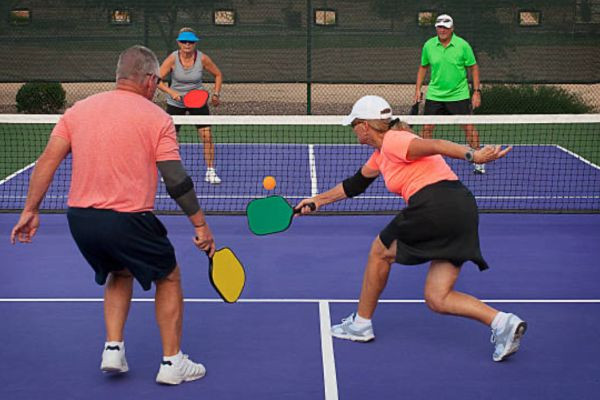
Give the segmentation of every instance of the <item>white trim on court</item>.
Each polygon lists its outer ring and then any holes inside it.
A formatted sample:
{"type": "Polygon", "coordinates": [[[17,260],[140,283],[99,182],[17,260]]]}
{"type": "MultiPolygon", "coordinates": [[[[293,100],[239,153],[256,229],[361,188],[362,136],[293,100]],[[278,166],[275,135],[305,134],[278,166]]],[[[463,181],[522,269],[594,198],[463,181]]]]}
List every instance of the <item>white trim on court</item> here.
{"type": "MultiPolygon", "coordinates": [[[[575,303],[586,304],[600,304],[600,299],[479,299],[486,303],[520,303],[543,304],[571,304],[575,303]]],[[[358,303],[358,299],[249,299],[242,298],[237,301],[240,303],[308,303],[312,304],[317,303],[358,303]]],[[[33,303],[37,302],[41,303],[60,302],[102,302],[104,298],[0,298],[0,303],[33,303]]],[[[424,299],[380,299],[378,303],[409,304],[425,303],[424,299]]],[[[190,303],[222,303],[223,300],[215,298],[185,298],[183,302],[190,303]]],[[[132,302],[154,302],[154,298],[133,298],[132,302]]]]}
{"type": "Polygon", "coordinates": [[[321,344],[323,367],[324,380],[325,400],[338,400],[338,392],[336,371],[332,337],[330,333],[331,323],[329,305],[328,301],[319,301],[320,328],[321,338],[321,344]]]}
{"type": "Polygon", "coordinates": [[[318,192],[318,184],[316,166],[316,160],[314,150],[314,144],[310,144],[308,147],[309,169],[310,171],[311,193],[311,197],[317,196],[318,192]]]}
{"type": "Polygon", "coordinates": [[[587,164],[596,169],[600,170],[600,166],[599,166],[579,155],[559,145],[555,145],[557,148],[563,151],[581,161],[587,164]]]}
{"type": "Polygon", "coordinates": [[[10,175],[0,181],[0,185],[1,185],[16,177],[18,175],[26,171],[31,168],[35,165],[35,162],[32,163],[16,171],[10,175]]]}

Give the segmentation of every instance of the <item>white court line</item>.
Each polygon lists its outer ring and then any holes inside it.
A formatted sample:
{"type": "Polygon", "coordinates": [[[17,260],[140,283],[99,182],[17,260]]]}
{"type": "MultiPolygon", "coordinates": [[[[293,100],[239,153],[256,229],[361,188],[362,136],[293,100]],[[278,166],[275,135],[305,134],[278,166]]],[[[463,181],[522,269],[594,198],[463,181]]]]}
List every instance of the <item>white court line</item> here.
{"type": "Polygon", "coordinates": [[[324,378],[325,400],[338,400],[338,392],[336,372],[332,338],[330,331],[331,327],[329,305],[327,301],[319,301],[320,328],[321,334],[321,343],[323,367],[324,378]]]}
{"type": "MultiPolygon", "coordinates": [[[[575,303],[588,304],[600,304],[600,299],[479,299],[486,303],[520,303],[543,304],[571,304],[575,303]]],[[[329,303],[358,303],[358,299],[239,299],[237,303],[309,303],[311,304],[324,302],[329,303]]],[[[58,302],[102,302],[104,298],[0,298],[0,303],[33,303],[37,302],[41,303],[58,302]]],[[[378,303],[407,304],[412,304],[425,303],[424,299],[381,299],[378,303]]],[[[190,303],[222,303],[224,300],[213,298],[185,298],[183,302],[190,303]]],[[[154,302],[154,298],[133,298],[132,302],[154,302]]]]}
{"type": "Polygon", "coordinates": [[[310,177],[311,185],[311,197],[317,196],[318,192],[316,165],[316,162],[314,150],[314,145],[310,144],[308,147],[309,153],[308,152],[309,160],[310,177]]]}
{"type": "Polygon", "coordinates": [[[596,169],[600,169],[600,166],[597,165],[588,160],[581,156],[559,145],[556,145],[557,148],[563,151],[581,161],[591,166],[596,169]]]}
{"type": "Polygon", "coordinates": [[[5,179],[0,180],[0,185],[5,184],[3,183],[7,182],[15,177],[19,174],[24,172],[31,168],[35,165],[35,162],[34,162],[30,164],[6,177],[5,179]]]}

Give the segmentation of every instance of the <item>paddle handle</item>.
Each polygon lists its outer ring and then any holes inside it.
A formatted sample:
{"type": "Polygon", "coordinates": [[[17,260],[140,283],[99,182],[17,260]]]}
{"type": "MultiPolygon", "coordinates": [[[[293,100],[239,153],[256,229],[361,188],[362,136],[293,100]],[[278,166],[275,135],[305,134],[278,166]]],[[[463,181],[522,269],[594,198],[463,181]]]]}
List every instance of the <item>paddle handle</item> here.
{"type": "MultiPolygon", "coordinates": [[[[203,250],[208,258],[210,262],[211,260],[212,262],[212,257],[210,257],[209,252],[210,251],[203,250]]],[[[198,240],[199,240],[198,236],[196,236],[195,239],[198,240]]]]}
{"type": "MultiPolygon", "coordinates": [[[[310,211],[314,211],[316,210],[316,206],[314,202],[311,202],[306,204],[306,206],[307,206],[312,210],[310,211]]],[[[301,212],[301,208],[299,209],[295,209],[294,207],[293,212],[295,214],[297,214],[301,212]]]]}

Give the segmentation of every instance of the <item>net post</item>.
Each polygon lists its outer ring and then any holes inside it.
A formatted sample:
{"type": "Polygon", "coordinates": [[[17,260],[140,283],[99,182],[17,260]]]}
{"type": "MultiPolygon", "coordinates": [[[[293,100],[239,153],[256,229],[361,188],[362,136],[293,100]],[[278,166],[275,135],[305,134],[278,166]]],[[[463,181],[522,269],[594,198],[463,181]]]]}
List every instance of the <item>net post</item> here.
{"type": "Polygon", "coordinates": [[[307,58],[306,81],[306,93],[307,111],[307,115],[311,115],[311,96],[312,74],[312,4],[311,0],[307,0],[306,3],[307,9],[306,13],[307,35],[307,43],[306,47],[307,51],[307,58]]]}

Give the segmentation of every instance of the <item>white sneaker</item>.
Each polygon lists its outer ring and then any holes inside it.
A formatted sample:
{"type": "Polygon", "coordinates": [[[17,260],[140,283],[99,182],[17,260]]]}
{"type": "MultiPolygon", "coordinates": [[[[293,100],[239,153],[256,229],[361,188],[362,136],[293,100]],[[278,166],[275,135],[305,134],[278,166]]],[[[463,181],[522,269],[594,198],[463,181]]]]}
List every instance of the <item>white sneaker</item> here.
{"type": "Polygon", "coordinates": [[[520,341],[527,329],[527,323],[514,314],[508,314],[508,317],[504,325],[496,330],[492,329],[491,341],[494,345],[493,361],[499,362],[516,353],[520,346],[520,341]]]}
{"type": "Polygon", "coordinates": [[[349,317],[342,319],[342,323],[337,325],[333,325],[331,329],[331,335],[337,338],[360,342],[367,342],[372,340],[375,338],[372,323],[362,328],[358,327],[354,324],[354,320],[356,316],[356,313],[352,313],[349,317]]]}
{"type": "Polygon", "coordinates": [[[176,365],[170,361],[162,361],[159,371],[156,378],[157,383],[173,385],[177,385],[183,382],[192,381],[202,378],[206,373],[205,367],[199,363],[195,363],[189,359],[187,355],[184,354],[182,360],[176,365]]]}
{"type": "Polygon", "coordinates": [[[485,164],[476,164],[475,162],[473,172],[477,174],[485,174],[486,172],[485,168],[485,164]]]}
{"type": "Polygon", "coordinates": [[[129,370],[127,362],[125,356],[125,352],[124,345],[110,345],[107,343],[102,354],[101,370],[106,373],[123,373],[129,370]]]}
{"type": "Polygon", "coordinates": [[[216,170],[213,168],[208,168],[205,175],[205,181],[211,184],[220,184],[221,180],[217,174],[216,175],[216,170]]]}

